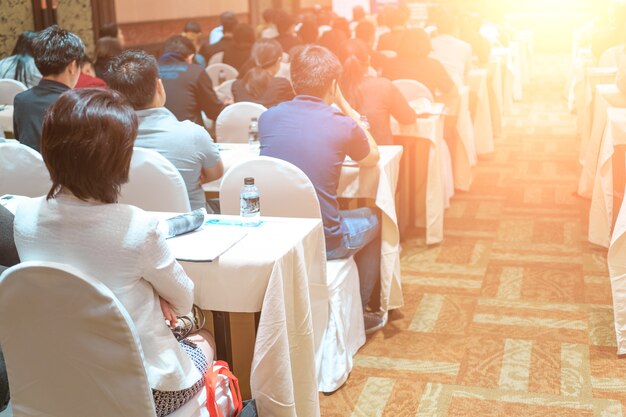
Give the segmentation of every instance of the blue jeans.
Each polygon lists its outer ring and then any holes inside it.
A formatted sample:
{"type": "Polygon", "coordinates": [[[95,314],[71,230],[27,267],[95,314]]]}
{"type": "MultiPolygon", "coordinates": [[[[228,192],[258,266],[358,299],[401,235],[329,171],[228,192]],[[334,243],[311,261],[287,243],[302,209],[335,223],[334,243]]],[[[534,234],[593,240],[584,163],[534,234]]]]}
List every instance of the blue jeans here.
{"type": "Polygon", "coordinates": [[[340,246],[326,252],[328,260],[348,258],[353,255],[358,268],[362,303],[364,310],[369,302],[375,285],[380,279],[381,247],[381,227],[377,216],[371,208],[365,207],[353,210],[344,210],[340,211],[344,233],[340,246]]]}

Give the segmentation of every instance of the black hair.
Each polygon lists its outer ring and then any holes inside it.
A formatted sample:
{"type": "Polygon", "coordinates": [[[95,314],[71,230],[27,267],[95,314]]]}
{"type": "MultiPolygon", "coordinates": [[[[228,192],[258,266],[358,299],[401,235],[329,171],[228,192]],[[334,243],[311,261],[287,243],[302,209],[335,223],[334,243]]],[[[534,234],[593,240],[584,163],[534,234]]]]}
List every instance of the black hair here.
{"type": "Polygon", "coordinates": [[[202,31],[201,27],[198,23],[194,21],[189,21],[185,26],[183,30],[183,32],[196,33],[201,33],[202,31]]]}
{"type": "Polygon", "coordinates": [[[251,60],[255,65],[245,75],[242,80],[244,87],[249,94],[258,99],[265,93],[273,77],[266,69],[277,63],[282,58],[283,49],[278,41],[271,39],[264,39],[255,43],[251,52],[251,60]]]}
{"type": "Polygon", "coordinates": [[[225,11],[220,16],[220,22],[223,27],[223,33],[232,33],[239,22],[234,12],[229,11],[225,11]]]}
{"type": "Polygon", "coordinates": [[[333,81],[340,78],[342,71],[342,67],[337,57],[330,51],[322,46],[314,45],[306,45],[295,47],[291,53],[291,77],[294,90],[298,95],[310,95],[322,98],[330,88],[333,81]]]}
{"type": "Polygon", "coordinates": [[[33,42],[33,48],[35,63],[42,76],[57,75],[63,72],[73,61],[80,62],[85,53],[83,41],[75,34],[66,30],[62,29],[57,25],[53,25],[37,33],[33,42]]]}
{"type": "Polygon", "coordinates": [[[106,23],[99,28],[99,38],[108,37],[114,37],[114,38],[118,37],[119,32],[119,28],[117,24],[115,23],[106,23]]]}
{"type": "Polygon", "coordinates": [[[34,39],[36,35],[36,32],[30,31],[23,31],[19,36],[17,40],[11,55],[26,55],[33,56],[33,45],[34,39]]]}
{"type": "Polygon", "coordinates": [[[190,55],[195,54],[196,51],[195,46],[191,40],[181,35],[177,35],[169,38],[165,41],[164,48],[164,53],[174,53],[184,58],[188,57],[190,55]]]}
{"type": "Polygon", "coordinates": [[[127,50],[118,55],[111,60],[104,75],[104,79],[110,88],[119,92],[126,97],[135,109],[144,109],[151,103],[155,96],[156,92],[156,83],[159,77],[159,68],[156,60],[153,56],[142,50],[127,50]]]}
{"type": "Polygon", "coordinates": [[[17,40],[11,55],[14,57],[14,67],[12,73],[6,72],[4,74],[0,74],[0,78],[10,78],[21,82],[28,87],[33,87],[30,84],[30,79],[28,69],[29,62],[33,56],[33,40],[36,34],[35,32],[29,31],[25,31],[20,34],[17,40]]]}

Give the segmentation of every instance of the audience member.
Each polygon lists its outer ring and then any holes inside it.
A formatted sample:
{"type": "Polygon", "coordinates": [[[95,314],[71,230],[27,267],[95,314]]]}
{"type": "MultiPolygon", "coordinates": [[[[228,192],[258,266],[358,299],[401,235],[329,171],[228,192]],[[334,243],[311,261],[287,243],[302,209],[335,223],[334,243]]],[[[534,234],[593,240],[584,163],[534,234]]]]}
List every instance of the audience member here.
{"type": "Polygon", "coordinates": [[[406,31],[399,45],[398,57],[387,60],[383,70],[383,76],[392,80],[399,79],[412,79],[420,82],[426,86],[434,96],[438,94],[448,97],[454,96],[457,91],[456,85],[441,63],[429,56],[431,49],[430,39],[423,29],[411,29],[406,31]]]}
{"type": "MultiPolygon", "coordinates": [[[[203,42],[200,47],[199,52],[204,58],[207,64],[213,55],[219,52],[223,52],[226,48],[231,46],[233,42],[233,31],[238,24],[238,20],[236,16],[233,12],[228,11],[220,14],[220,19],[223,35],[216,41],[211,40],[203,42]]],[[[210,35],[213,36],[213,30],[210,35]]]]}
{"type": "Polygon", "coordinates": [[[400,124],[409,124],[415,122],[416,114],[397,87],[387,78],[367,76],[369,61],[368,48],[362,41],[354,39],[348,41],[342,46],[339,56],[343,64],[343,72],[340,83],[341,89],[350,105],[359,113],[366,116],[370,125],[370,131],[378,145],[393,145],[393,140],[390,123],[390,116],[393,116],[400,124]]]}
{"type": "Polygon", "coordinates": [[[435,13],[434,19],[437,27],[437,35],[432,40],[432,50],[429,57],[437,60],[443,64],[445,68],[456,83],[460,85],[464,83],[467,74],[471,68],[472,62],[472,48],[470,44],[458,38],[459,34],[459,25],[457,16],[452,14],[442,9],[435,13]]]}
{"type": "Polygon", "coordinates": [[[332,29],[324,32],[320,37],[318,41],[318,45],[324,47],[332,52],[333,54],[338,55],[340,47],[349,39],[342,30],[334,29],[332,29]]]}
{"type": "Polygon", "coordinates": [[[128,181],[131,157],[137,129],[137,119],[131,106],[118,93],[103,89],[68,90],[48,110],[43,124],[42,155],[51,177],[52,186],[47,196],[26,200],[19,205],[15,217],[15,242],[21,261],[62,261],[99,280],[112,291],[127,311],[135,326],[141,343],[146,376],[153,392],[157,416],[164,416],[179,408],[203,388],[204,374],[212,362],[214,354],[205,340],[195,337],[204,347],[177,341],[168,326],[164,325],[164,317],[174,324],[177,315],[189,314],[193,301],[193,283],[171,253],[154,216],[134,206],[116,204],[122,184],[128,181]]]}
{"type": "Polygon", "coordinates": [[[332,25],[332,29],[340,31],[344,33],[346,37],[346,39],[348,39],[352,38],[352,32],[348,20],[342,17],[334,17],[332,25]]]}
{"type": "Polygon", "coordinates": [[[299,29],[297,33],[303,44],[313,44],[317,42],[318,38],[319,28],[315,16],[311,14],[306,14],[303,18],[299,29]]]}
{"type": "Polygon", "coordinates": [[[152,149],[160,153],[178,169],[185,183],[192,209],[205,207],[205,199],[201,184],[220,178],[224,172],[218,149],[205,129],[188,120],[180,121],[164,106],[166,102],[166,93],[159,75],[159,67],[154,57],[142,51],[126,51],[112,60],[106,74],[108,84],[127,98],[135,110],[139,121],[138,130],[135,146],[152,149]]]}
{"type": "MultiPolygon", "coordinates": [[[[341,72],[341,65],[336,57],[325,48],[314,45],[306,45],[293,51],[291,65],[291,76],[297,96],[291,101],[282,103],[262,114],[259,121],[259,133],[262,155],[283,159],[299,167],[311,180],[316,190],[321,209],[326,241],[327,259],[343,258],[354,255],[358,266],[361,283],[361,296],[364,308],[368,303],[373,289],[380,276],[380,225],[376,214],[369,208],[345,211],[340,211],[337,199],[337,188],[342,165],[346,154],[363,166],[375,166],[379,158],[378,146],[359,120],[359,116],[346,101],[337,85],[341,72]],[[336,104],[340,110],[331,107],[332,102],[336,104]]],[[[377,314],[365,312],[366,330],[372,331],[383,326],[382,318],[377,314]]]]}
{"type": "Polygon", "coordinates": [[[491,51],[491,46],[489,41],[482,35],[481,30],[482,22],[477,14],[468,14],[461,20],[460,31],[460,38],[470,44],[472,49],[473,54],[477,57],[478,64],[485,67],[489,62],[491,51]]]}
{"type": "Polygon", "coordinates": [[[286,53],[290,53],[292,48],[301,44],[302,42],[298,36],[294,33],[294,22],[292,16],[283,10],[278,9],[275,16],[275,21],[279,35],[276,39],[277,39],[283,49],[286,53]]]}
{"type": "Polygon", "coordinates": [[[106,88],[107,86],[104,80],[96,76],[91,59],[86,55],[84,55],[80,63],[80,70],[81,70],[79,78],[74,88],[106,88]]]}
{"type": "Polygon", "coordinates": [[[116,38],[121,46],[121,48],[125,48],[125,37],[121,28],[115,23],[108,23],[104,25],[99,29],[99,38],[109,37],[116,38]]]}
{"type": "Polygon", "coordinates": [[[0,61],[0,79],[13,79],[23,83],[28,89],[38,84],[41,79],[41,74],[37,68],[33,56],[33,41],[36,33],[31,31],[25,31],[20,34],[17,40],[11,55],[1,60],[0,61]]]}
{"type": "Polygon", "coordinates": [[[389,27],[390,31],[381,35],[378,41],[377,48],[378,51],[388,50],[398,52],[404,34],[407,29],[406,26],[408,20],[408,16],[399,7],[393,6],[389,6],[385,8],[384,15],[385,25],[389,27]]]}
{"type": "Polygon", "coordinates": [[[42,76],[40,83],[29,90],[18,94],[14,99],[13,130],[15,138],[24,144],[38,151],[40,147],[43,117],[47,109],[63,92],[74,87],[80,75],[80,63],[84,55],[84,45],[81,39],[75,34],[53,25],[37,33],[33,41],[33,48],[35,63],[42,76]]]}
{"type": "Polygon", "coordinates": [[[231,66],[241,73],[245,64],[250,60],[251,49],[255,41],[254,29],[249,24],[239,23],[235,29],[233,35],[233,43],[224,49],[223,63],[227,64],[231,66]]]}
{"type": "Polygon", "coordinates": [[[108,66],[109,61],[114,57],[121,53],[123,49],[117,38],[109,37],[102,37],[96,43],[95,50],[95,54],[93,66],[96,76],[102,78],[108,66]]]}
{"type": "Polygon", "coordinates": [[[232,86],[232,90],[235,102],[245,101],[258,103],[268,108],[272,107],[282,102],[291,100],[294,96],[292,85],[286,78],[276,76],[280,68],[281,64],[283,51],[280,45],[276,40],[270,39],[264,39],[255,43],[252,49],[251,61],[254,66],[246,72],[243,78],[236,80],[232,86]]]}
{"type": "Polygon", "coordinates": [[[271,8],[267,8],[262,12],[263,23],[258,25],[255,30],[255,35],[257,39],[273,39],[278,36],[278,32],[276,26],[274,22],[276,13],[276,9],[271,8]]]}
{"type": "Polygon", "coordinates": [[[201,113],[203,110],[207,117],[214,120],[224,107],[223,103],[217,98],[211,81],[204,68],[191,62],[195,51],[193,44],[190,40],[179,35],[169,38],[164,44],[164,54],[158,59],[160,74],[168,99],[165,106],[180,120],[191,120],[203,126],[201,113]]]}
{"type": "Polygon", "coordinates": [[[202,31],[201,27],[198,23],[194,21],[189,21],[185,26],[181,35],[191,40],[194,45],[196,50],[196,54],[194,56],[194,62],[202,66],[202,67],[206,67],[207,63],[202,55],[198,53],[201,43],[202,31]]]}
{"type": "Polygon", "coordinates": [[[376,34],[376,29],[373,23],[366,21],[362,21],[355,27],[355,38],[361,40],[368,48],[370,59],[370,65],[380,73],[386,61],[387,57],[380,52],[374,49],[376,34]]]}

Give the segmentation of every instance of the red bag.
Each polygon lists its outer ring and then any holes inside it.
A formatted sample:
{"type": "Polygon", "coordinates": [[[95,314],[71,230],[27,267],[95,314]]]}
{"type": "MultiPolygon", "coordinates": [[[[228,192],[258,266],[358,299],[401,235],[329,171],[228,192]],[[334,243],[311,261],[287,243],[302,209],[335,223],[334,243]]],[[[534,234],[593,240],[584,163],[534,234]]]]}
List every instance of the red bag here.
{"type": "Polygon", "coordinates": [[[241,413],[242,407],[242,400],[237,378],[230,371],[227,363],[223,361],[215,361],[205,375],[205,387],[207,391],[207,400],[206,405],[211,417],[236,417],[241,413]]]}

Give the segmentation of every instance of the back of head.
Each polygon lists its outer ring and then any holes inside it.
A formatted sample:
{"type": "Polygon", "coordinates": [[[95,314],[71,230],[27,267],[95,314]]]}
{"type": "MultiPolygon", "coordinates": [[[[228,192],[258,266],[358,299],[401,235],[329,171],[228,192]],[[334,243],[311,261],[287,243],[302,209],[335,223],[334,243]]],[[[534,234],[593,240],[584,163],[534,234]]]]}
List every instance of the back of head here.
{"type": "Polygon", "coordinates": [[[190,33],[199,34],[203,33],[201,27],[198,23],[194,21],[190,21],[189,23],[188,21],[184,27],[183,32],[190,33]]]}
{"type": "Polygon", "coordinates": [[[157,83],[159,76],[159,69],[156,59],[151,55],[143,51],[135,50],[128,50],[120,54],[111,60],[105,73],[104,78],[110,88],[117,91],[127,98],[128,100],[136,110],[145,109],[153,102],[156,93],[157,83]]]}
{"type": "Polygon", "coordinates": [[[24,55],[33,56],[33,43],[37,32],[29,31],[23,31],[19,36],[17,40],[11,55],[24,55]]]}
{"type": "Polygon", "coordinates": [[[263,11],[262,16],[263,19],[265,23],[269,24],[274,23],[274,17],[276,13],[276,9],[270,8],[268,8],[263,11]]]}
{"type": "Polygon", "coordinates": [[[113,203],[117,201],[121,185],[128,181],[129,170],[133,147],[137,131],[137,119],[132,108],[120,94],[114,91],[103,89],[73,89],[62,94],[50,107],[44,117],[41,148],[43,158],[51,177],[52,186],[47,198],[53,198],[60,190],[66,190],[83,200],[94,200],[105,203],[113,203]]]}
{"type": "Polygon", "coordinates": [[[339,49],[349,38],[342,30],[333,29],[323,33],[319,39],[318,44],[326,48],[336,55],[339,53],[339,49]]]}
{"type": "Polygon", "coordinates": [[[341,89],[349,103],[354,106],[357,106],[359,100],[358,89],[359,85],[363,79],[369,65],[369,52],[367,46],[361,41],[357,39],[352,39],[345,42],[341,47],[339,51],[339,58],[343,65],[343,72],[340,81],[341,89]]]}
{"type": "Polygon", "coordinates": [[[353,17],[353,21],[360,21],[363,19],[365,19],[366,15],[365,11],[363,7],[359,5],[353,7],[352,12],[353,17]]]}
{"type": "Polygon", "coordinates": [[[280,35],[288,34],[291,28],[294,24],[292,16],[288,13],[282,9],[278,9],[274,17],[274,21],[276,25],[278,31],[280,35]]]}
{"type": "Polygon", "coordinates": [[[315,45],[306,45],[292,49],[291,57],[291,78],[295,93],[299,95],[309,95],[322,98],[330,91],[333,81],[339,79],[342,72],[342,68],[338,59],[334,54],[324,47],[315,45]]]}
{"type": "Polygon", "coordinates": [[[164,48],[164,53],[175,54],[181,59],[185,59],[189,56],[195,54],[196,51],[195,46],[191,40],[181,35],[177,35],[169,38],[165,41],[164,48]]]}
{"type": "Polygon", "coordinates": [[[256,39],[254,30],[250,24],[244,23],[239,23],[235,28],[233,34],[233,39],[236,45],[252,45],[256,39]]]}
{"type": "Polygon", "coordinates": [[[350,27],[348,20],[342,17],[337,17],[333,20],[332,27],[333,29],[338,30],[344,33],[348,39],[352,37],[352,35],[350,27]]]}
{"type": "Polygon", "coordinates": [[[319,30],[316,17],[311,14],[307,14],[302,18],[302,23],[298,32],[298,35],[304,44],[309,44],[317,42],[319,30]]]}
{"type": "Polygon", "coordinates": [[[105,37],[111,37],[115,38],[118,37],[119,32],[119,28],[117,24],[115,23],[108,23],[103,25],[102,25],[99,30],[99,36],[100,38],[105,37]]]}
{"type": "Polygon", "coordinates": [[[235,13],[229,11],[225,11],[220,16],[220,22],[223,27],[223,32],[225,33],[232,34],[235,28],[239,23],[235,13]]]}
{"type": "Polygon", "coordinates": [[[106,62],[115,56],[121,53],[123,49],[122,46],[117,38],[109,37],[104,37],[99,39],[96,43],[95,53],[95,57],[94,62],[97,63],[102,62],[106,62]]]}
{"type": "Polygon", "coordinates": [[[37,33],[34,38],[33,43],[33,50],[35,63],[42,76],[58,75],[64,71],[73,61],[80,62],[85,52],[83,42],[78,36],[71,32],[61,29],[58,25],[53,25],[37,33]]]}
{"type": "Polygon", "coordinates": [[[367,45],[372,45],[375,40],[375,35],[376,29],[373,23],[366,21],[360,21],[356,27],[355,32],[355,38],[361,40],[367,45]]]}
{"type": "Polygon", "coordinates": [[[432,50],[430,38],[424,30],[420,28],[415,28],[404,31],[398,47],[398,56],[403,58],[412,59],[419,59],[427,57],[432,50]]]}
{"type": "Polygon", "coordinates": [[[269,68],[277,64],[278,61],[281,60],[283,51],[280,43],[272,39],[264,39],[255,43],[251,52],[251,58],[255,66],[247,72],[242,81],[243,81],[246,91],[255,98],[261,97],[268,87],[273,77],[268,71],[269,68]]]}

